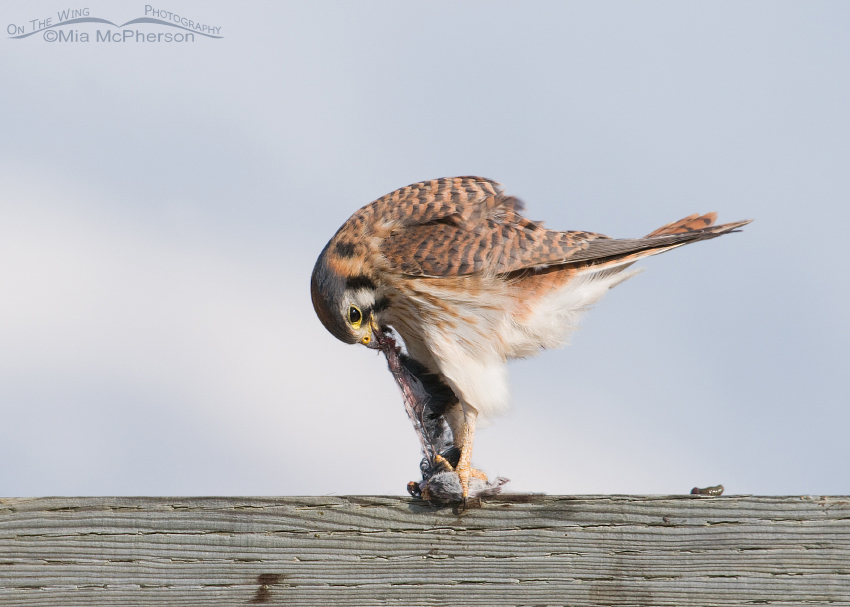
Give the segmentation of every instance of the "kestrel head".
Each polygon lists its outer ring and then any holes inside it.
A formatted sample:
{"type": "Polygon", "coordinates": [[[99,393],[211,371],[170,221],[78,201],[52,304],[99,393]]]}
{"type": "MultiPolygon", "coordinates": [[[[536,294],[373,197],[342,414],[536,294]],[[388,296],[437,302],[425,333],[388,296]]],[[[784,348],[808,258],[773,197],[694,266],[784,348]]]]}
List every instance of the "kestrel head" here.
{"type": "Polygon", "coordinates": [[[311,280],[311,297],[317,315],[327,330],[341,341],[351,344],[358,343],[375,348],[373,333],[379,330],[380,325],[378,315],[385,305],[385,299],[379,297],[377,284],[366,274],[344,274],[339,263],[335,263],[334,254],[329,252],[330,242],[319,257],[314,268],[311,280]]]}

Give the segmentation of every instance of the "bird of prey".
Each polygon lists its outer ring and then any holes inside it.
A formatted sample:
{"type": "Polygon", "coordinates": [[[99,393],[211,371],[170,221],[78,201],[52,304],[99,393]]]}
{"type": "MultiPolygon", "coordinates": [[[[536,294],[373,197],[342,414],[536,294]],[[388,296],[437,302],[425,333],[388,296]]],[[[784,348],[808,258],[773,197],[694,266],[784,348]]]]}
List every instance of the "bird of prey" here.
{"type": "Polygon", "coordinates": [[[577,324],[578,317],[610,289],[635,273],[624,270],[641,258],[732,232],[750,221],[714,225],[717,214],[693,215],[661,227],[642,238],[616,239],[597,233],[581,231],[555,231],[522,216],[523,205],[517,198],[504,194],[499,183],[484,178],[468,176],[430,180],[410,185],[375,200],[352,215],[333,236],[319,256],[311,278],[311,294],[315,312],[328,331],[343,342],[379,349],[378,338],[391,328],[402,338],[409,357],[452,389],[456,397],[444,414],[460,456],[455,469],[466,501],[470,478],[487,478],[470,465],[477,418],[487,418],[505,410],[509,401],[506,361],[533,355],[544,349],[560,347],[577,324]]]}

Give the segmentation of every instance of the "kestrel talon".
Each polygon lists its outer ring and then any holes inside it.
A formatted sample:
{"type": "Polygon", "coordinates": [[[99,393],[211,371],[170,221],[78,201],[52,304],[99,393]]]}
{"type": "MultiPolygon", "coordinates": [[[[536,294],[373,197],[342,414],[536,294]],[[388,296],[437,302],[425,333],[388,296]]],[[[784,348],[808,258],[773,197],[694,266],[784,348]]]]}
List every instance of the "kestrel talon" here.
{"type": "Polygon", "coordinates": [[[341,341],[376,348],[380,333],[392,327],[403,340],[409,356],[445,382],[454,392],[458,401],[444,413],[460,455],[456,469],[466,499],[471,475],[479,475],[470,464],[477,417],[495,415],[509,406],[506,360],[534,355],[542,349],[560,347],[575,327],[579,316],[613,287],[634,274],[625,270],[639,259],[691,243],[733,232],[750,221],[713,225],[717,214],[693,215],[660,228],[642,238],[619,239],[584,231],[552,231],[522,216],[522,202],[504,194],[498,183],[480,177],[455,177],[416,183],[391,193],[361,208],[345,222],[320,254],[312,274],[311,293],[315,311],[326,328],[341,341]]]}

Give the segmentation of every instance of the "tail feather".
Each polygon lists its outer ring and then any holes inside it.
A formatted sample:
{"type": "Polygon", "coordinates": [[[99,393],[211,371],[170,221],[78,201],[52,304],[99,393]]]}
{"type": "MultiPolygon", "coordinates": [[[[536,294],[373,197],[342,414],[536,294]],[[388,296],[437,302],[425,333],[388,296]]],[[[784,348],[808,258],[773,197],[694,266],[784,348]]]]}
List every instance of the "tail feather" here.
{"type": "Polygon", "coordinates": [[[717,212],[711,212],[701,216],[697,212],[678,221],[669,223],[657,229],[646,236],[646,238],[669,234],[678,234],[687,232],[691,232],[710,227],[715,223],[717,216],[717,212]]]}
{"type": "Polygon", "coordinates": [[[642,258],[658,254],[690,243],[713,238],[736,231],[753,220],[746,220],[719,225],[712,225],[716,219],[716,213],[709,213],[701,216],[694,214],[681,220],[663,226],[643,238],[635,239],[602,239],[590,242],[586,249],[572,257],[566,265],[579,269],[581,273],[597,271],[610,268],[623,268],[642,258]]]}

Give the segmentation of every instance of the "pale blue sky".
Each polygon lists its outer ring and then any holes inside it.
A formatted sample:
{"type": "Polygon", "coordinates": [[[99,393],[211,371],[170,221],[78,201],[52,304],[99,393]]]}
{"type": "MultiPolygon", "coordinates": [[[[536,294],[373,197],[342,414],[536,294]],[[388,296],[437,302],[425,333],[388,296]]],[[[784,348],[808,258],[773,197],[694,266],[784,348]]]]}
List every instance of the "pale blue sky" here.
{"type": "MultiPolygon", "coordinates": [[[[362,347],[341,345],[323,329],[311,309],[308,283],[315,257],[340,224],[361,205],[407,183],[441,176],[475,174],[499,180],[549,227],[635,237],[696,211],[718,210],[721,221],[756,218],[743,232],[640,262],[645,272],[612,291],[589,315],[570,347],[511,365],[514,410],[477,435],[474,461],[483,471],[512,478],[512,490],[554,493],[684,493],[694,485],[725,484],[730,493],[844,493],[850,492],[847,278],[843,229],[850,221],[850,5],[842,2],[552,3],[274,3],[173,2],[154,6],[220,27],[222,39],[179,44],[46,42],[41,35],[0,42],[0,495],[91,494],[401,494],[418,473],[418,445],[384,361],[362,347]]],[[[0,10],[2,30],[69,8],[57,3],[11,1],[0,10]]],[[[119,24],[144,15],[144,3],[93,2],[90,14],[119,24]]]]}

